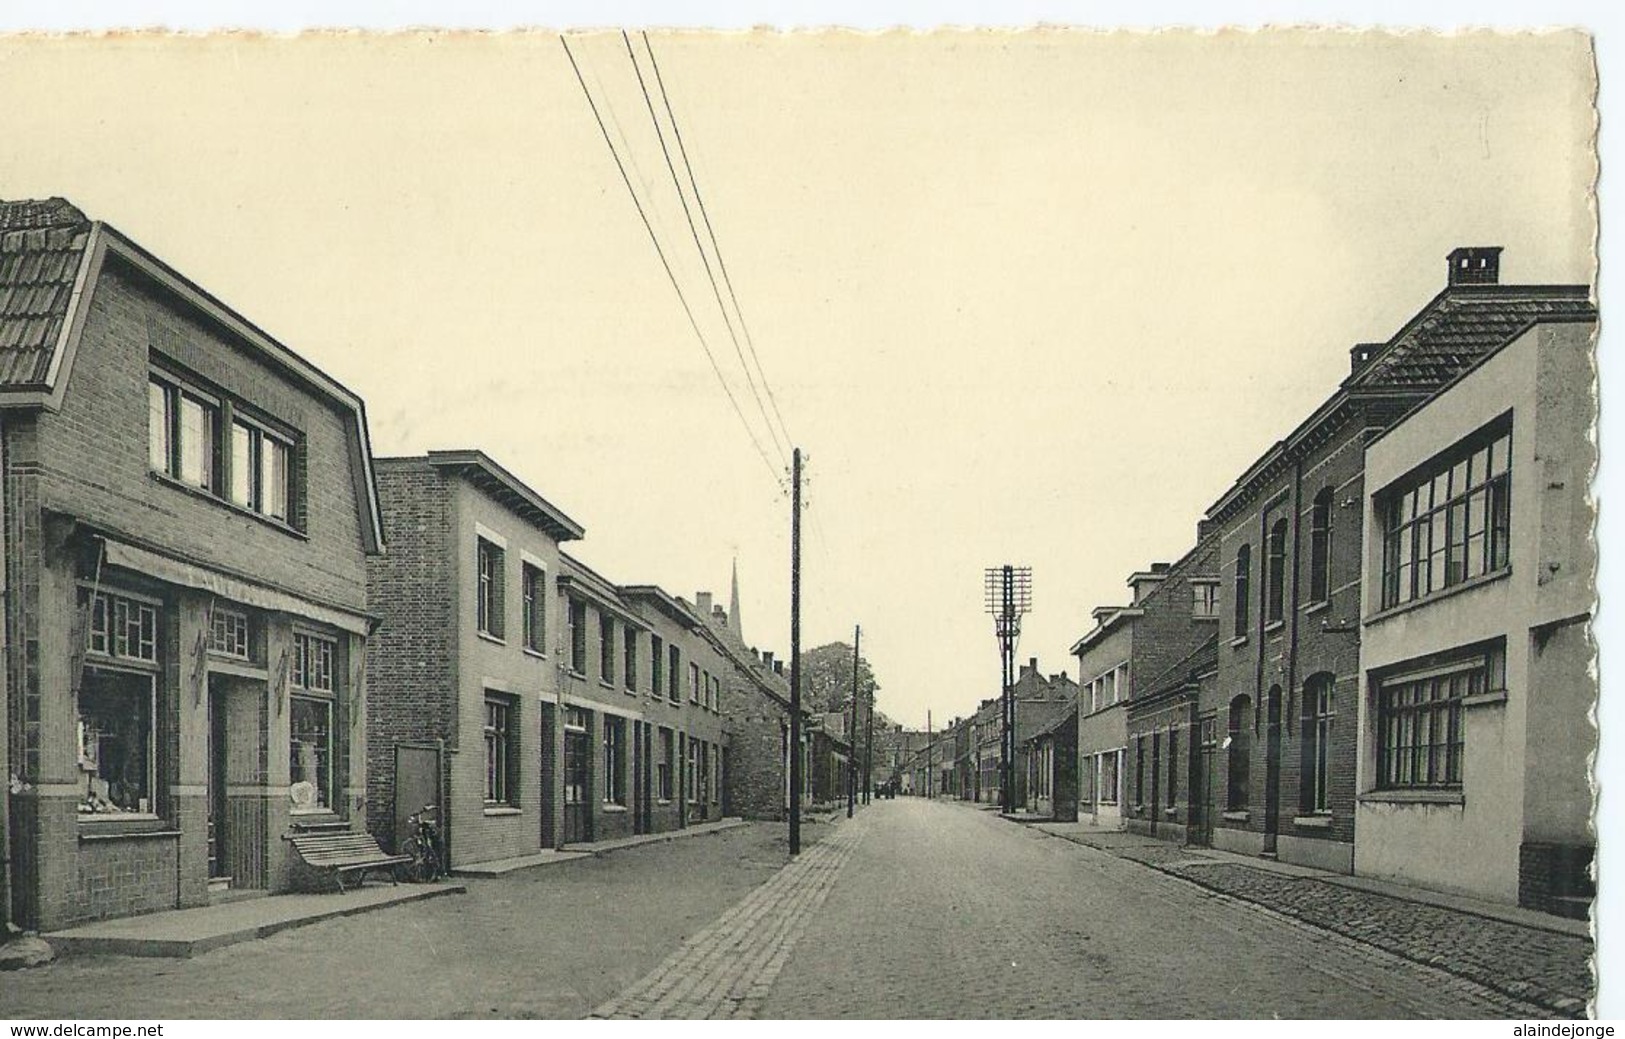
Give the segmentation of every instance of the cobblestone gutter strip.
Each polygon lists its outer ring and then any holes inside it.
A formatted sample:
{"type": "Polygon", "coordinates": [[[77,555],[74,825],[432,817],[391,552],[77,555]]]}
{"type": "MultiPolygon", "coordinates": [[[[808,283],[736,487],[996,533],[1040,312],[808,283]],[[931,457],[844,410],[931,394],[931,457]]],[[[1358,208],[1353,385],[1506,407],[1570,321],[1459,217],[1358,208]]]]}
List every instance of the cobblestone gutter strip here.
{"type": "Polygon", "coordinates": [[[669,1018],[698,1019],[755,1017],[793,949],[833,887],[837,875],[867,831],[867,821],[861,814],[799,856],[708,926],[690,938],[655,969],[620,994],[592,1011],[592,1018],[669,1018]]]}
{"type": "Polygon", "coordinates": [[[1318,879],[1289,877],[1237,864],[1185,861],[1148,862],[1152,867],[1219,893],[1443,971],[1550,1012],[1570,1017],[1584,1017],[1590,996],[1592,941],[1345,887],[1318,879]]]}

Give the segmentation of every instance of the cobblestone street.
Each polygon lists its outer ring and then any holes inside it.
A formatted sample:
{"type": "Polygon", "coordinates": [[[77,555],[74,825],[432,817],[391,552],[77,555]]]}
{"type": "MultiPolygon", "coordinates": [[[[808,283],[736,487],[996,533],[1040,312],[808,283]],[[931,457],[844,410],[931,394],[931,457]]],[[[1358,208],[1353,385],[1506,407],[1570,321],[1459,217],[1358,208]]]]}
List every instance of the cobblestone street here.
{"type": "Polygon", "coordinates": [[[1111,834],[1093,843],[1065,840],[961,804],[901,798],[876,802],[850,820],[805,825],[803,855],[787,864],[783,825],[761,824],[473,882],[468,893],[293,930],[182,961],[87,955],[0,977],[0,1005],[13,1017],[263,1017],[1010,1018],[1522,1018],[1580,1011],[1557,1001],[1585,993],[1585,941],[1196,856],[1111,834]],[[1405,914],[1419,923],[1396,932],[1382,921],[1405,914]]]}

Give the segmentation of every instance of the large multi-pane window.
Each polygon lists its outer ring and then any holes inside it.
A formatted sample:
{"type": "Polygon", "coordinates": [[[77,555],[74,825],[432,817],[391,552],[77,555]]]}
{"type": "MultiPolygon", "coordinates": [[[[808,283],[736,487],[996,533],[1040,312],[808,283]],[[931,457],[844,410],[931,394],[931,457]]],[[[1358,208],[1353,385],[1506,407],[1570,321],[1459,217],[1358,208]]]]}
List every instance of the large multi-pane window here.
{"type": "Polygon", "coordinates": [[[1385,608],[1407,602],[1506,567],[1509,563],[1511,430],[1504,421],[1469,439],[1464,446],[1440,458],[1416,476],[1383,493],[1378,502],[1383,525],[1382,603],[1385,608]]]}
{"type": "Polygon", "coordinates": [[[499,640],[504,637],[504,550],[496,544],[483,538],[477,538],[477,575],[476,606],[478,631],[499,640]]]}
{"type": "Polygon", "coordinates": [[[1267,542],[1266,606],[1267,610],[1266,618],[1267,624],[1282,621],[1284,614],[1284,601],[1288,523],[1284,517],[1274,521],[1269,530],[1267,542]]]}
{"type": "Polygon", "coordinates": [[[518,806],[518,795],[515,766],[518,760],[518,730],[516,723],[517,706],[513,698],[487,692],[485,700],[485,721],[483,729],[486,769],[484,800],[488,805],[518,806]]]}
{"type": "Polygon", "coordinates": [[[1234,562],[1234,571],[1233,634],[1239,637],[1248,634],[1250,619],[1250,606],[1251,546],[1243,543],[1238,549],[1234,562]]]}
{"type": "Polygon", "coordinates": [[[522,566],[522,610],[523,648],[538,653],[546,653],[546,607],[547,597],[545,573],[540,567],[527,563],[522,566]]]}
{"type": "Polygon", "coordinates": [[[1333,490],[1328,487],[1319,491],[1313,502],[1310,521],[1309,584],[1309,600],[1314,604],[1328,601],[1330,592],[1331,524],[1333,490]]]}
{"type": "Polygon", "coordinates": [[[603,718],[603,764],[604,770],[603,799],[606,803],[625,806],[626,802],[625,781],[625,719],[605,714],[603,718]]]}
{"type": "Polygon", "coordinates": [[[1334,710],[1334,676],[1322,672],[1312,677],[1305,686],[1302,700],[1303,786],[1303,808],[1310,812],[1329,812],[1330,746],[1334,710]]]}
{"type": "Polygon", "coordinates": [[[1385,789],[1461,787],[1465,743],[1464,702],[1467,698],[1504,687],[1504,649],[1498,645],[1469,655],[1382,679],[1378,685],[1378,785],[1385,789]]]}
{"type": "Polygon", "coordinates": [[[295,436],[248,414],[249,409],[232,401],[198,389],[169,374],[154,372],[149,379],[148,447],[150,468],[154,471],[281,523],[295,524],[295,436]]]}
{"type": "Polygon", "coordinates": [[[81,818],[156,814],[157,764],[156,716],[157,608],[148,603],[100,591],[84,600],[87,665],[79,685],[76,702],[77,774],[80,778],[80,799],[77,810],[81,818]],[[94,661],[103,660],[117,666],[97,667],[94,661]]]}
{"type": "Polygon", "coordinates": [[[245,612],[217,605],[210,610],[209,652],[219,655],[245,661],[250,658],[249,618],[245,612]]]}
{"type": "Polygon", "coordinates": [[[149,603],[100,591],[89,603],[90,614],[87,635],[87,651],[114,658],[153,663],[157,662],[157,608],[149,603]]]}
{"type": "Polygon", "coordinates": [[[289,677],[292,692],[290,696],[290,793],[293,811],[329,811],[335,805],[334,786],[334,721],[337,691],[335,662],[336,644],[332,639],[297,632],[293,638],[289,677]]]}

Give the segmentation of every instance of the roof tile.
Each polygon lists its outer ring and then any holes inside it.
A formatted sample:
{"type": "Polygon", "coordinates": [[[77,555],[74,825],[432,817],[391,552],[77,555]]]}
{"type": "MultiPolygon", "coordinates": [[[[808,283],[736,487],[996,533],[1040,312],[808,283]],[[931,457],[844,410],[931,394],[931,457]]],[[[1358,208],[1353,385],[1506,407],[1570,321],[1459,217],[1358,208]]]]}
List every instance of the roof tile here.
{"type": "Polygon", "coordinates": [[[72,298],[72,289],[89,236],[90,223],[83,213],[63,199],[0,201],[0,388],[43,383],[72,298]]]}

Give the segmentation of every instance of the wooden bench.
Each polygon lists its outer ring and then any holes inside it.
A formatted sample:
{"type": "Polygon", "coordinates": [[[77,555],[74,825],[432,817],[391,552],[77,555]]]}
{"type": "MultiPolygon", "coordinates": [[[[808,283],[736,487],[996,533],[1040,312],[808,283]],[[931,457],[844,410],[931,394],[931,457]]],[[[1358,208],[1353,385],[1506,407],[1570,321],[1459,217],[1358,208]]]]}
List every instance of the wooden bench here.
{"type": "MultiPolygon", "coordinates": [[[[358,873],[357,887],[364,882],[368,870],[389,868],[410,862],[410,856],[388,854],[383,851],[374,837],[364,832],[340,832],[336,833],[302,834],[291,835],[288,839],[303,862],[312,869],[330,871],[334,874],[340,893],[345,890],[343,877],[345,873],[358,873]]],[[[395,880],[392,870],[390,879],[395,880]]]]}

